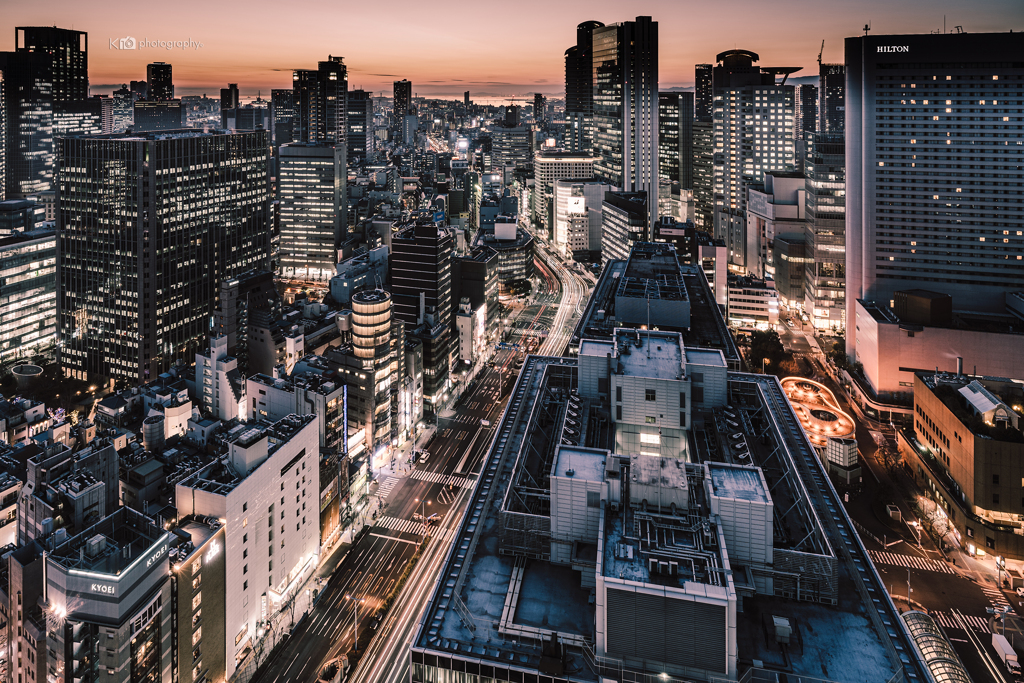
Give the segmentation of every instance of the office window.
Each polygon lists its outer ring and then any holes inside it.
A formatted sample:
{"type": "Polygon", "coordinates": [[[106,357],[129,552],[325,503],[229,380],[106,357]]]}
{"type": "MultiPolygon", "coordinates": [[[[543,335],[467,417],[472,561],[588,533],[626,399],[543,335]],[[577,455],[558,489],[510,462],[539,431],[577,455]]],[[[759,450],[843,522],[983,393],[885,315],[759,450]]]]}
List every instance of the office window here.
{"type": "Polygon", "coordinates": [[[686,409],[686,392],[679,392],[679,409],[686,409]]]}
{"type": "Polygon", "coordinates": [[[679,414],[679,423],[680,427],[686,427],[686,413],[681,411],[679,414]]]}
{"type": "Polygon", "coordinates": [[[652,416],[646,416],[645,419],[645,423],[650,424],[656,424],[656,418],[652,416]]]}
{"type": "Polygon", "coordinates": [[[645,389],[645,401],[656,401],[656,391],[653,389],[645,389]]]}
{"type": "Polygon", "coordinates": [[[992,481],[993,485],[999,485],[999,475],[997,474],[993,474],[992,477],[992,481]]]}
{"type": "Polygon", "coordinates": [[[616,406],[616,420],[622,420],[622,407],[623,406],[620,405],[616,406]]]}
{"type": "Polygon", "coordinates": [[[616,387],[616,401],[622,402],[622,388],[623,387],[620,386],[616,387]]]}

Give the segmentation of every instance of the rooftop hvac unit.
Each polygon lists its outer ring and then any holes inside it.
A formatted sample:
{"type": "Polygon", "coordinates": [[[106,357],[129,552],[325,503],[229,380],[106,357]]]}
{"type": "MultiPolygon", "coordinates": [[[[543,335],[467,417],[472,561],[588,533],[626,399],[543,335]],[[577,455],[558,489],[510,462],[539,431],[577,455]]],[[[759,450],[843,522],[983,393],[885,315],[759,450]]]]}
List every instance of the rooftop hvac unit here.
{"type": "Polygon", "coordinates": [[[789,644],[792,633],[792,629],[789,618],[772,615],[772,617],[774,628],[776,642],[780,644],[789,644]]]}

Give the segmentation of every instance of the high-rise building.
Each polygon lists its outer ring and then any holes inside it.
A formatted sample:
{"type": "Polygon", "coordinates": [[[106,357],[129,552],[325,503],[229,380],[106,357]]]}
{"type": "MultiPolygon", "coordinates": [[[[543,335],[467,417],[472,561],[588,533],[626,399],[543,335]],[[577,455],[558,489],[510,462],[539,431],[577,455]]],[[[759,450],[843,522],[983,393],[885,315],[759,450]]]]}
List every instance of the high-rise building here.
{"type": "Polygon", "coordinates": [[[278,146],[293,142],[294,112],[294,91],[290,89],[272,89],[271,94],[271,116],[273,131],[273,143],[278,146]]]}
{"type": "Polygon", "coordinates": [[[542,93],[535,93],[534,100],[534,118],[538,126],[542,126],[546,119],[546,99],[542,93]]]}
{"type": "MultiPolygon", "coordinates": [[[[1016,190],[1024,181],[1024,147],[1020,143],[1018,122],[1024,111],[1018,95],[1024,84],[1024,71],[1019,58],[1024,52],[1024,35],[1017,33],[962,34],[870,35],[846,39],[846,146],[847,190],[846,218],[847,354],[857,357],[861,340],[856,333],[859,300],[892,309],[895,291],[920,288],[951,297],[953,309],[1003,313],[1006,293],[1021,289],[1024,277],[1024,219],[1016,190]]],[[[926,369],[934,366],[931,360],[920,359],[926,369]]]]}
{"type": "Polygon", "coordinates": [[[53,141],[52,120],[55,103],[82,100],[89,98],[88,65],[88,35],[84,32],[54,27],[17,27],[15,51],[0,53],[0,71],[4,72],[5,152],[6,198],[22,198],[30,194],[52,189],[53,173],[53,141]]]}
{"type": "Polygon", "coordinates": [[[133,132],[149,132],[178,130],[183,128],[183,108],[180,100],[140,100],[135,102],[133,106],[133,132]]]}
{"type": "Polygon", "coordinates": [[[155,62],[147,65],[148,99],[157,101],[174,100],[174,90],[172,74],[172,65],[164,62],[155,62]]]}
{"type": "Polygon", "coordinates": [[[714,232],[714,186],[715,176],[714,153],[714,123],[710,120],[695,120],[693,124],[693,182],[694,224],[697,229],[710,234],[714,232]]]}
{"type": "Polygon", "coordinates": [[[133,105],[135,98],[134,93],[128,88],[127,84],[123,84],[119,89],[114,91],[112,96],[113,104],[112,110],[113,118],[113,127],[111,132],[116,133],[121,133],[133,125],[134,117],[134,109],[133,105]]]}
{"type": "Polygon", "coordinates": [[[639,16],[636,20],[594,29],[593,36],[594,100],[594,136],[595,176],[624,192],[646,192],[648,196],[646,229],[650,229],[657,220],[659,178],[658,151],[658,24],[648,16],[639,16]]]}
{"type": "Polygon", "coordinates": [[[794,86],[794,138],[798,141],[809,140],[817,130],[818,96],[818,88],[811,84],[802,84],[794,86]]]}
{"type": "Polygon", "coordinates": [[[6,94],[7,87],[5,80],[4,71],[0,67],[0,201],[4,201],[6,197],[6,182],[7,170],[6,161],[7,123],[6,94]]]}
{"type": "Polygon", "coordinates": [[[433,412],[443,400],[449,384],[449,373],[452,357],[452,260],[455,249],[455,238],[452,230],[441,226],[425,217],[397,230],[392,236],[391,289],[394,304],[393,316],[405,323],[407,336],[419,339],[423,344],[424,400],[433,412]]]}
{"type": "Polygon", "coordinates": [[[402,116],[406,115],[412,105],[412,83],[408,80],[394,81],[393,87],[394,107],[393,111],[396,118],[400,121],[402,116]]]}
{"type": "Polygon", "coordinates": [[[220,89],[220,108],[222,112],[229,109],[234,109],[240,107],[239,90],[237,84],[229,83],[227,88],[220,89]]]}
{"type": "Polygon", "coordinates": [[[693,148],[694,93],[682,92],[659,93],[659,113],[658,124],[659,170],[661,178],[678,183],[683,190],[693,190],[693,148]]]}
{"type": "Polygon", "coordinates": [[[739,271],[758,271],[758,259],[763,249],[749,249],[759,243],[746,235],[746,205],[749,186],[762,183],[765,171],[792,171],[796,169],[794,134],[794,88],[784,84],[786,75],[799,69],[792,67],[755,67],[760,56],[748,50],[736,49],[717,54],[713,75],[714,97],[714,223],[715,237],[724,240],[729,252],[730,263],[739,271]],[[776,83],[776,75],[783,75],[783,83],[776,83]]]}
{"type": "Polygon", "coordinates": [[[190,363],[205,344],[221,280],[267,264],[269,257],[268,132],[262,131],[228,134],[180,131],[172,133],[63,138],[59,143],[57,164],[58,248],[58,333],[61,344],[58,359],[66,375],[83,380],[120,380],[133,384],[154,379],[179,359],[190,363]]]}
{"type": "Polygon", "coordinates": [[[574,258],[580,260],[591,260],[595,254],[600,255],[601,249],[603,221],[602,212],[605,193],[610,190],[609,186],[593,180],[568,178],[555,180],[553,186],[553,195],[550,201],[553,206],[552,241],[566,258],[574,258]]]}
{"type": "Polygon", "coordinates": [[[568,178],[586,180],[593,179],[594,158],[588,154],[567,152],[549,148],[540,150],[535,154],[533,162],[535,184],[532,196],[533,203],[532,210],[534,224],[539,226],[544,233],[550,233],[553,226],[553,213],[552,208],[553,186],[555,181],[568,178]]]}
{"type": "Polygon", "coordinates": [[[603,219],[601,252],[603,261],[618,260],[625,260],[629,255],[635,243],[645,241],[645,237],[649,232],[647,218],[649,214],[648,204],[651,200],[649,195],[643,192],[625,192],[607,191],[602,208],[603,219]]]}
{"type": "Polygon", "coordinates": [[[464,106],[469,107],[471,103],[470,98],[470,91],[465,91],[464,94],[464,106]]]}
{"type": "Polygon", "coordinates": [[[317,70],[294,70],[293,75],[293,99],[294,113],[293,140],[300,143],[333,144],[346,143],[346,103],[348,87],[347,67],[341,57],[329,56],[328,60],[319,62],[317,70]]]}
{"type": "Polygon", "coordinates": [[[278,192],[280,233],[280,262],[282,275],[303,279],[328,279],[334,275],[339,258],[338,251],[345,237],[347,222],[346,198],[347,162],[345,145],[292,143],[279,148],[278,192]]]}
{"type": "Polygon", "coordinates": [[[56,235],[53,228],[20,232],[0,238],[0,308],[5,322],[0,328],[0,361],[5,361],[29,354],[38,348],[52,345],[56,335],[56,235]]]}
{"type": "Polygon", "coordinates": [[[599,21],[586,21],[578,25],[576,45],[568,48],[565,53],[566,129],[565,137],[567,150],[575,152],[591,152],[592,146],[594,65],[593,58],[593,31],[605,25],[599,21]]]}
{"type": "Polygon", "coordinates": [[[373,104],[371,93],[363,90],[354,90],[348,93],[348,104],[347,123],[348,129],[347,140],[348,144],[347,155],[350,162],[364,161],[374,153],[373,104]]]}
{"type": "Polygon", "coordinates": [[[804,310],[816,329],[844,329],[846,320],[845,291],[846,262],[845,245],[846,172],[844,139],[842,133],[818,133],[811,139],[805,163],[806,191],[805,255],[804,310]]]}
{"type": "Polygon", "coordinates": [[[149,90],[147,81],[136,81],[132,80],[129,85],[130,89],[135,95],[135,99],[147,99],[149,90]]]}
{"type": "Polygon", "coordinates": [[[532,125],[517,125],[515,126],[495,126],[492,132],[492,146],[491,167],[497,171],[506,166],[517,168],[527,168],[532,165],[534,150],[534,133],[532,125]]]}
{"type": "Polygon", "coordinates": [[[113,132],[113,99],[105,97],[93,97],[87,99],[55,103],[52,122],[54,138],[78,135],[86,135],[105,134],[113,132]]]}
{"type": "Polygon", "coordinates": [[[695,104],[694,113],[697,121],[711,121],[713,116],[713,64],[696,64],[695,69],[695,104]]]}
{"type": "Polygon", "coordinates": [[[819,118],[818,131],[832,133],[843,133],[845,124],[845,108],[846,66],[842,64],[821,64],[819,68],[819,118]]]}

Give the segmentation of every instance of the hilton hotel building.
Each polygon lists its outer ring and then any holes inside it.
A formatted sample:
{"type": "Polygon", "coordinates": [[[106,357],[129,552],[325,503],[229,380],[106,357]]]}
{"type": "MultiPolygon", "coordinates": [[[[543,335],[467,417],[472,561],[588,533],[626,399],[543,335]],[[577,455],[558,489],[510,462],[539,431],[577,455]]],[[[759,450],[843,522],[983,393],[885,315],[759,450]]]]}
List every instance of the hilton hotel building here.
{"type": "Polygon", "coordinates": [[[1024,33],[976,34],[960,33],[930,35],[869,35],[846,39],[846,147],[847,181],[846,245],[847,283],[847,354],[857,356],[857,301],[866,300],[891,309],[895,291],[919,288],[952,296],[954,309],[996,313],[1004,311],[1005,293],[1024,288],[1024,200],[1019,190],[1024,180],[1024,99],[1024,33]]]}

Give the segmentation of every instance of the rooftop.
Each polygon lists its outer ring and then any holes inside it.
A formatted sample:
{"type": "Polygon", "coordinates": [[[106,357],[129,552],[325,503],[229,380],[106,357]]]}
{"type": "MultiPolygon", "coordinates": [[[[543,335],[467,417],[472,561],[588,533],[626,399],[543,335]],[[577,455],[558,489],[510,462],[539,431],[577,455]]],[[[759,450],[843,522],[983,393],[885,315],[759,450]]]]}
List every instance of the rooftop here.
{"type": "Polygon", "coordinates": [[[709,468],[713,492],[717,497],[756,502],[771,503],[762,472],[760,468],[714,463],[710,463],[709,468]]]}
{"type": "Polygon", "coordinates": [[[673,380],[682,379],[684,373],[682,340],[680,333],[616,329],[615,338],[620,350],[618,357],[621,374],[628,376],[673,380]]]}
{"type": "Polygon", "coordinates": [[[726,362],[722,351],[716,350],[685,348],[686,364],[691,364],[707,366],[726,367],[726,362]]]}
{"type": "Polygon", "coordinates": [[[587,448],[561,445],[557,447],[556,456],[556,461],[553,476],[574,477],[587,481],[604,481],[607,451],[587,448]]]}
{"type": "Polygon", "coordinates": [[[123,507],[57,547],[48,555],[49,559],[66,569],[88,571],[103,574],[118,575],[127,570],[154,546],[164,540],[166,534],[147,517],[129,508],[123,507]]]}

